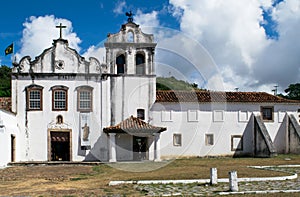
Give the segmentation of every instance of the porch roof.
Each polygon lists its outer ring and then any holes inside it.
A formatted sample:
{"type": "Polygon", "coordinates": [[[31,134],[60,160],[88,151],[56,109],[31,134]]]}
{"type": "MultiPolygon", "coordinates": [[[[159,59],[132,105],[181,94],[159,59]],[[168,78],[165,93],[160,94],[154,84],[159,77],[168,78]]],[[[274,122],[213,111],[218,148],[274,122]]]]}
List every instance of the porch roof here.
{"type": "Polygon", "coordinates": [[[130,117],[126,119],[118,124],[117,125],[104,128],[103,131],[106,133],[127,133],[131,135],[138,136],[148,136],[165,131],[167,129],[164,127],[157,127],[149,124],[138,118],[131,116],[130,117]]]}

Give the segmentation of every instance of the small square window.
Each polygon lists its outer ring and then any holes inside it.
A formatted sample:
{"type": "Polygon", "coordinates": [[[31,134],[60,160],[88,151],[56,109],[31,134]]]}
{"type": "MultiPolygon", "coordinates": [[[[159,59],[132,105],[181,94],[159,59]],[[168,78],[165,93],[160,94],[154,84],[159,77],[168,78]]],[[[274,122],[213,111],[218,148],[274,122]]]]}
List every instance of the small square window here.
{"type": "Polygon", "coordinates": [[[246,111],[239,111],[238,114],[238,121],[241,122],[247,122],[249,119],[248,112],[246,111]]]}
{"type": "Polygon", "coordinates": [[[216,122],[223,122],[224,120],[224,110],[214,110],[213,113],[213,121],[216,122]]]}
{"type": "Polygon", "coordinates": [[[172,120],[172,111],[161,111],[161,121],[164,122],[171,122],[172,120]]]}
{"type": "Polygon", "coordinates": [[[212,134],[206,134],[205,140],[206,146],[210,146],[214,145],[214,135],[212,134]]]}
{"type": "Polygon", "coordinates": [[[181,146],[182,144],[182,135],[180,134],[174,134],[173,137],[173,145],[176,146],[181,146]]]}
{"type": "Polygon", "coordinates": [[[242,151],[243,149],[243,142],[242,138],[243,140],[242,136],[238,135],[235,135],[231,136],[231,151],[242,151]]]}
{"type": "Polygon", "coordinates": [[[269,106],[265,107],[261,107],[261,115],[263,120],[266,121],[272,121],[274,120],[273,115],[274,108],[272,106],[269,106]]]}
{"type": "Polygon", "coordinates": [[[198,111],[196,110],[188,110],[187,114],[188,118],[188,122],[194,122],[198,121],[198,111]]]}

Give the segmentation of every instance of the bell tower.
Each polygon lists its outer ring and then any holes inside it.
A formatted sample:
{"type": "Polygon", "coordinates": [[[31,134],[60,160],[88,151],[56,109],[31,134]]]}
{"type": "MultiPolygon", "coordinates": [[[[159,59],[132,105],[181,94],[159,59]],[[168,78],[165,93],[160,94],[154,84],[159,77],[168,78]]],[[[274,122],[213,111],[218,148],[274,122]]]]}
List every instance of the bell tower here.
{"type": "Polygon", "coordinates": [[[156,87],[155,89],[156,80],[154,60],[154,53],[156,45],[153,35],[143,33],[138,25],[133,22],[133,14],[130,12],[125,14],[128,16],[128,22],[122,25],[120,31],[115,34],[108,34],[107,40],[104,44],[106,49],[106,64],[109,72],[111,94],[111,126],[131,116],[132,115],[136,117],[139,116],[140,112],[144,111],[144,116],[145,121],[148,121],[149,115],[149,109],[155,101],[155,97],[156,87]]]}
{"type": "Polygon", "coordinates": [[[105,43],[106,51],[106,58],[107,64],[110,68],[110,72],[116,74],[122,74],[145,75],[151,75],[155,73],[154,68],[154,52],[156,44],[152,34],[147,34],[143,33],[137,24],[133,23],[131,18],[129,18],[127,23],[122,25],[121,29],[118,33],[114,34],[108,34],[107,39],[105,43]]]}

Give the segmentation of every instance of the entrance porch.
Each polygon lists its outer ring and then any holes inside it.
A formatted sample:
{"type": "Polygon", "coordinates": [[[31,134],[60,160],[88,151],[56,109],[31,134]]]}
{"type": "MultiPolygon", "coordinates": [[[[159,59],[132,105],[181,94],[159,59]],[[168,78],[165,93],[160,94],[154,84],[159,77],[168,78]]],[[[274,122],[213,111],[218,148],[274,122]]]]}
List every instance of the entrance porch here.
{"type": "Polygon", "coordinates": [[[126,161],[138,161],[147,160],[156,161],[160,161],[160,133],[166,130],[166,128],[153,126],[145,122],[138,118],[131,116],[125,120],[115,126],[108,127],[103,129],[106,134],[107,132],[109,139],[109,162],[126,161]]]}

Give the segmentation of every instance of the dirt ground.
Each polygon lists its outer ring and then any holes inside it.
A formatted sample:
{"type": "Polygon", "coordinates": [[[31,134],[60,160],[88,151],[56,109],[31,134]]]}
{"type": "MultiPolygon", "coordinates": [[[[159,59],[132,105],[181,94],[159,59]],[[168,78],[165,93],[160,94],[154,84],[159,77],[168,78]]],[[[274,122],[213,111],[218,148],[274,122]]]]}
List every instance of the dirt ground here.
{"type": "Polygon", "coordinates": [[[286,173],[252,169],[246,167],[250,165],[269,165],[292,164],[300,164],[300,156],[295,155],[293,156],[280,156],[276,158],[269,159],[253,158],[241,158],[237,159],[231,158],[199,158],[181,159],[161,165],[161,163],[148,162],[142,163],[118,163],[110,165],[103,164],[95,166],[89,165],[50,165],[18,166],[10,167],[0,170],[0,196],[142,196],[142,194],[135,190],[133,185],[108,186],[109,181],[114,180],[140,180],[163,179],[194,179],[209,178],[209,169],[217,166],[219,178],[224,178],[228,176],[228,171],[237,170],[239,177],[255,177],[276,176],[287,175],[286,173]],[[153,169],[148,171],[146,169],[153,169]],[[138,169],[141,171],[136,171],[138,169]]]}

